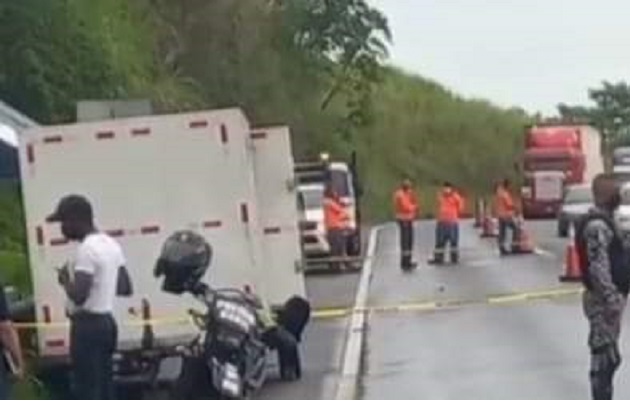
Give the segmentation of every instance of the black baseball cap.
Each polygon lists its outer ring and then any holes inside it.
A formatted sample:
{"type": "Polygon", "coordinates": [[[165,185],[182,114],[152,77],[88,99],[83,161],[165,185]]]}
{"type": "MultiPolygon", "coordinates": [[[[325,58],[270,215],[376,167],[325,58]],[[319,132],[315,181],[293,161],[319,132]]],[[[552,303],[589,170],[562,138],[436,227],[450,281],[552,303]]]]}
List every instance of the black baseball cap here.
{"type": "Polygon", "coordinates": [[[91,204],[88,199],[81,195],[69,195],[62,198],[59,202],[55,211],[45,220],[48,222],[60,222],[70,218],[70,219],[91,220],[93,219],[93,213],[91,204]]]}

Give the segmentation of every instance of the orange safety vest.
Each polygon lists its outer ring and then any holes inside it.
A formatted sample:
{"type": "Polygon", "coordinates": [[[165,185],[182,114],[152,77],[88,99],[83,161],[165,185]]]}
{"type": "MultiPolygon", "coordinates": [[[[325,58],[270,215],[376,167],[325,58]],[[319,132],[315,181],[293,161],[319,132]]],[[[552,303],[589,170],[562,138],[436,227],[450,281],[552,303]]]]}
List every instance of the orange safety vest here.
{"type": "Polygon", "coordinates": [[[323,203],[324,207],[324,219],[325,225],[327,230],[345,229],[350,218],[343,204],[336,199],[330,198],[325,198],[323,203]]]}
{"type": "Polygon", "coordinates": [[[496,209],[497,217],[502,218],[510,218],[514,217],[515,213],[515,204],[512,196],[509,191],[503,188],[499,188],[496,193],[495,204],[496,209]]]}
{"type": "Polygon", "coordinates": [[[405,190],[401,188],[396,191],[394,195],[394,202],[396,218],[400,220],[406,221],[413,220],[417,217],[419,207],[418,206],[418,202],[416,196],[412,190],[405,190]]]}
{"type": "Polygon", "coordinates": [[[454,191],[449,194],[443,192],[439,194],[438,201],[439,208],[438,215],[438,220],[442,222],[457,222],[464,208],[464,201],[460,195],[454,191]]]}

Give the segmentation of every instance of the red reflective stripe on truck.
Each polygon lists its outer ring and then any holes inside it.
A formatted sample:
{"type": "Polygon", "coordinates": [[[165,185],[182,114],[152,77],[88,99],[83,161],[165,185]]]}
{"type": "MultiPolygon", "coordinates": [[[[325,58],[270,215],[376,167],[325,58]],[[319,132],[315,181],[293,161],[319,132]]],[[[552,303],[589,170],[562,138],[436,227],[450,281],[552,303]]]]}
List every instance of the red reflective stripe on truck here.
{"type": "Polygon", "coordinates": [[[160,229],[160,227],[158,226],[145,226],[141,228],[141,233],[146,235],[147,234],[154,234],[159,233],[160,229]]]}
{"type": "Polygon", "coordinates": [[[96,135],[96,139],[99,140],[112,139],[115,137],[115,133],[112,131],[103,131],[101,132],[97,132],[96,135]]]}
{"type": "Polygon", "coordinates": [[[43,141],[45,144],[60,143],[63,141],[63,140],[62,136],[58,135],[56,136],[51,136],[45,137],[44,136],[43,141]]]}
{"type": "Polygon", "coordinates": [[[250,134],[250,138],[254,140],[259,139],[264,139],[267,137],[267,133],[265,132],[253,132],[250,134]]]}
{"type": "Polygon", "coordinates": [[[61,246],[66,245],[70,242],[66,239],[60,238],[58,239],[51,239],[50,241],[50,245],[53,246],[61,246]]]}
{"type": "Polygon", "coordinates": [[[46,347],[51,348],[61,348],[65,347],[65,340],[61,339],[56,339],[58,340],[47,340],[45,343],[46,347]]]}
{"type": "Polygon", "coordinates": [[[280,234],[281,232],[281,227],[268,227],[263,229],[263,231],[265,235],[269,235],[280,234]]]}
{"type": "Polygon", "coordinates": [[[225,124],[221,124],[220,127],[220,131],[221,141],[224,145],[225,144],[228,142],[228,133],[227,128],[225,124]]]}
{"type": "Polygon", "coordinates": [[[43,246],[44,244],[44,235],[43,228],[40,226],[39,225],[36,229],[36,236],[38,245],[43,246]]]}
{"type": "Polygon", "coordinates": [[[50,307],[48,305],[44,305],[42,308],[43,319],[45,323],[50,323],[52,320],[50,307]]]}
{"type": "Polygon", "coordinates": [[[118,230],[107,230],[106,232],[109,236],[114,237],[120,237],[124,236],[124,230],[120,229],[116,229],[118,230]]]}
{"type": "Polygon", "coordinates": [[[131,134],[134,136],[140,136],[149,135],[151,132],[150,128],[136,128],[131,130],[131,134]]]}
{"type": "Polygon", "coordinates": [[[248,207],[246,203],[243,203],[240,205],[241,219],[243,223],[248,223],[249,221],[249,216],[248,207]]]}
{"type": "Polygon", "coordinates": [[[222,222],[220,221],[205,221],[207,222],[203,222],[203,227],[206,228],[217,228],[222,226],[222,222]]]}
{"type": "Polygon", "coordinates": [[[27,160],[29,164],[33,164],[35,160],[34,146],[32,144],[28,144],[26,148],[26,152],[27,160]]]}
{"type": "Polygon", "coordinates": [[[198,128],[204,128],[208,126],[208,122],[204,120],[200,120],[196,121],[191,121],[189,124],[189,128],[193,129],[198,128]]]}

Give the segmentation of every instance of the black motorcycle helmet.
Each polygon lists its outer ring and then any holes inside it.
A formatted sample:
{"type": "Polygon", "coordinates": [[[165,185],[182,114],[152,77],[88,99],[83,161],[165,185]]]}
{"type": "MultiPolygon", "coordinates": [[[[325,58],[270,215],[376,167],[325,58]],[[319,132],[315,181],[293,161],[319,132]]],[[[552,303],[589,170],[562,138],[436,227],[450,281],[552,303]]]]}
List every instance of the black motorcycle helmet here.
{"type": "Polygon", "coordinates": [[[164,275],[164,280],[162,286],[162,291],[178,294],[189,291],[193,291],[197,286],[206,272],[212,260],[212,248],[202,236],[192,231],[178,231],[173,234],[165,241],[155,267],[154,274],[157,279],[164,275]]]}

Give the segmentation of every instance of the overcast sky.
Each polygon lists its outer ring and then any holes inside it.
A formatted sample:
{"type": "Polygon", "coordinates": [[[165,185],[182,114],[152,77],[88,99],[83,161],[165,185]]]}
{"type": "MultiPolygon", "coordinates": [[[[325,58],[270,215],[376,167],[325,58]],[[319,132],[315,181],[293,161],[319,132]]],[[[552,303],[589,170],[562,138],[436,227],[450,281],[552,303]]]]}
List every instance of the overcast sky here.
{"type": "Polygon", "coordinates": [[[484,97],[502,106],[520,106],[529,111],[540,111],[554,114],[556,103],[587,103],[587,88],[598,85],[602,80],[628,80],[630,76],[630,1],[620,0],[369,0],[387,15],[394,35],[394,43],[391,49],[391,62],[408,70],[434,79],[453,90],[466,96],[484,97]]]}

